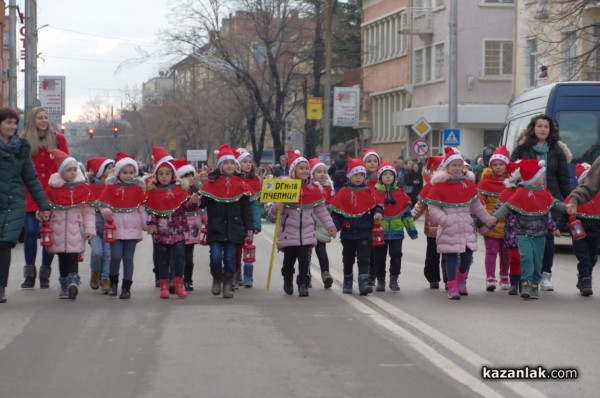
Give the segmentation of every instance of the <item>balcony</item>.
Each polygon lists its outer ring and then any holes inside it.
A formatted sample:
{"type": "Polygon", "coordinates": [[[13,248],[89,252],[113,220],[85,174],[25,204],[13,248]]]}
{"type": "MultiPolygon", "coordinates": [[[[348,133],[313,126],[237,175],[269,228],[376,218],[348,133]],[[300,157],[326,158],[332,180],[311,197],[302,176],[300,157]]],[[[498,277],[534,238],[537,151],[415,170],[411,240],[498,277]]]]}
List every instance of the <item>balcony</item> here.
{"type": "Polygon", "coordinates": [[[406,18],[403,17],[400,28],[399,33],[404,34],[424,36],[433,35],[433,30],[432,7],[419,8],[415,7],[410,7],[405,10],[406,14],[406,18]]]}

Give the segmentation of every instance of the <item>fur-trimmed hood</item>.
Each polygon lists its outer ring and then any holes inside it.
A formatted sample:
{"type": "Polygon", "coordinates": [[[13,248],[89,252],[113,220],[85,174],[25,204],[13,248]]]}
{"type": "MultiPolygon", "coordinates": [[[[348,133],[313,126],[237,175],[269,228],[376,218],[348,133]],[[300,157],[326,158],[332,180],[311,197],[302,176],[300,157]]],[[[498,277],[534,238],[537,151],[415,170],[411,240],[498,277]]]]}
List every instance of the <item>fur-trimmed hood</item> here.
{"type": "MultiPolygon", "coordinates": [[[[113,175],[111,175],[105,180],[105,184],[108,185],[116,185],[119,181],[117,177],[113,175]]],[[[146,185],[144,181],[140,178],[136,176],[133,180],[133,184],[140,186],[145,192],[146,190],[146,185]]]]}
{"type": "MultiPolygon", "coordinates": [[[[453,179],[448,172],[444,170],[440,170],[440,171],[435,172],[431,179],[431,184],[434,185],[435,183],[444,182],[449,181],[447,180],[453,179]]],[[[464,175],[464,177],[472,181],[473,182],[475,182],[475,176],[473,172],[469,171],[467,171],[464,175]]]]}
{"type": "MultiPolygon", "coordinates": [[[[59,188],[65,185],[66,182],[64,180],[61,175],[62,174],[57,173],[53,173],[50,177],[48,183],[48,185],[52,187],[59,188]]],[[[74,183],[81,183],[86,182],[86,178],[85,177],[79,168],[77,168],[77,172],[74,183]]]]}

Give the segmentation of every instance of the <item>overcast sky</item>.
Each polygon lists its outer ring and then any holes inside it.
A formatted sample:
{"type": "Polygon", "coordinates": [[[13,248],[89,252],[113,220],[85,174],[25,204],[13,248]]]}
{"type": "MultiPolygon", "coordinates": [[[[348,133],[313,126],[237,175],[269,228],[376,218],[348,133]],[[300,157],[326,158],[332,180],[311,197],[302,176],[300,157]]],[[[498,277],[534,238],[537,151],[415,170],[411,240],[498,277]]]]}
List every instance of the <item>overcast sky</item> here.
{"type": "MultiPolygon", "coordinates": [[[[122,89],[137,87],[141,88],[141,83],[158,74],[159,70],[165,66],[165,60],[155,58],[117,73],[118,66],[124,61],[137,57],[136,46],[152,54],[162,48],[158,39],[159,31],[167,28],[168,0],[38,0],[38,27],[48,24],[49,26],[39,29],[38,50],[38,75],[66,75],[66,114],[63,118],[63,123],[70,120],[75,121],[82,112],[85,103],[99,94],[122,89]]],[[[19,102],[23,102],[23,82],[22,77],[19,81],[19,102]]],[[[120,106],[120,99],[107,99],[116,107],[120,106]]],[[[19,0],[19,7],[24,11],[24,0],[19,0]]],[[[24,62],[20,61],[21,69],[24,62]]]]}

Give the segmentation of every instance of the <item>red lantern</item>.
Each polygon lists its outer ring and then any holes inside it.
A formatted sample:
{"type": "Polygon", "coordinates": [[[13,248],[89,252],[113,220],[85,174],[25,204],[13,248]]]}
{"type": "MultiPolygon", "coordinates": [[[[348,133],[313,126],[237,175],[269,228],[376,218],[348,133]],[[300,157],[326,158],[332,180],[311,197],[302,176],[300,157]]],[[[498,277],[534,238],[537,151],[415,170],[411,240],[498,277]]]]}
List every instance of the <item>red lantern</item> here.
{"type": "Polygon", "coordinates": [[[206,246],[207,244],[207,229],[206,225],[203,225],[199,233],[199,244],[203,246],[206,246]]]}
{"type": "Polygon", "coordinates": [[[78,262],[83,262],[84,260],[84,253],[79,253],[78,256],[78,262]]]}
{"type": "Polygon", "coordinates": [[[568,226],[573,240],[578,240],[586,237],[586,233],[584,229],[583,228],[581,221],[577,219],[575,215],[571,215],[569,219],[569,221],[570,221],[568,226]]]}
{"type": "Polygon", "coordinates": [[[41,246],[46,247],[52,246],[53,244],[53,231],[48,220],[44,220],[43,222],[42,220],[42,227],[40,231],[41,241],[41,246]]]}
{"type": "Polygon", "coordinates": [[[378,221],[374,221],[373,227],[371,231],[372,243],[373,246],[381,246],[385,245],[384,233],[384,229],[383,229],[378,221]]]}
{"type": "Polygon", "coordinates": [[[115,235],[116,227],[113,223],[113,220],[114,219],[110,218],[106,220],[103,231],[103,241],[107,243],[115,243],[116,241],[115,235]]]}
{"type": "Polygon", "coordinates": [[[248,263],[254,263],[255,261],[255,253],[256,247],[253,243],[253,239],[249,238],[247,238],[245,243],[243,247],[243,262],[248,263]]]}

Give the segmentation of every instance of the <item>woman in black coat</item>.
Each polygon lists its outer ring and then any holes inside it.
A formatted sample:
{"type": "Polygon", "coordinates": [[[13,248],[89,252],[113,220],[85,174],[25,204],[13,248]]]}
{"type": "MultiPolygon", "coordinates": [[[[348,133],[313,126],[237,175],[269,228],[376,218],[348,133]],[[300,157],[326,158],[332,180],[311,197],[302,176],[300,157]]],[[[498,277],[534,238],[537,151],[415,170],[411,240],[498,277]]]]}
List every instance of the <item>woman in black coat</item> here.
{"type": "Polygon", "coordinates": [[[411,165],[411,169],[404,178],[404,189],[406,193],[410,196],[411,200],[411,206],[415,205],[417,201],[417,196],[423,186],[423,179],[419,163],[415,162],[411,165]]]}
{"type": "MultiPolygon", "coordinates": [[[[557,126],[551,117],[544,114],[540,114],[533,117],[525,130],[520,134],[517,145],[511,155],[510,160],[523,159],[531,159],[544,160],[546,169],[546,185],[554,197],[561,201],[568,196],[571,190],[568,168],[572,155],[565,143],[561,143],[557,126]]],[[[553,291],[553,286],[550,280],[552,273],[554,250],[554,236],[550,233],[547,234],[542,269],[541,290],[553,291]]]]}

